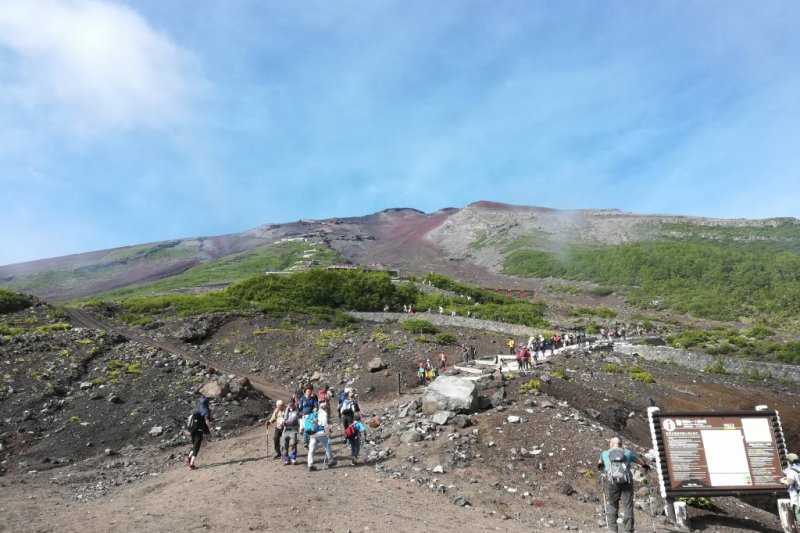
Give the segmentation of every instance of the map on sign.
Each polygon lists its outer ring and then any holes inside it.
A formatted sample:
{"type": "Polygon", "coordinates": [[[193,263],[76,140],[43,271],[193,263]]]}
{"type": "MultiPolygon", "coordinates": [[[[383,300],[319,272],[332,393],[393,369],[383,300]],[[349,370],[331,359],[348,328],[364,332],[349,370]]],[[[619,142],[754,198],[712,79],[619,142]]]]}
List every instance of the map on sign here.
{"type": "Polygon", "coordinates": [[[760,411],[731,413],[662,413],[655,408],[651,413],[651,429],[660,458],[659,462],[663,492],[672,492],[676,494],[696,493],[700,494],[780,491],[786,489],[778,482],[782,476],[781,457],[786,452],[777,412],[760,411]]]}

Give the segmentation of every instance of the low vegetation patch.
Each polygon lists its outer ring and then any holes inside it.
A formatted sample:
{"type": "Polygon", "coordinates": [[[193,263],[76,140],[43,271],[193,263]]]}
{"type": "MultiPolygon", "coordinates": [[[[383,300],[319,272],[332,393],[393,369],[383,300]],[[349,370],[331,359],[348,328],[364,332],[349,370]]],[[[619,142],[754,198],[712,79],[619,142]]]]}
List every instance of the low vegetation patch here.
{"type": "Polygon", "coordinates": [[[617,312],[605,306],[598,306],[596,307],[580,307],[575,309],[570,312],[570,316],[589,316],[598,318],[609,319],[617,317],[617,312]]]}
{"type": "Polygon", "coordinates": [[[519,393],[522,394],[530,395],[539,393],[541,385],[540,381],[536,379],[532,379],[527,382],[521,385],[518,390],[519,393]]]}
{"type": "Polygon", "coordinates": [[[403,322],[401,326],[402,329],[413,334],[433,334],[438,333],[438,329],[432,324],[429,321],[421,319],[410,319],[403,322]]]}
{"type": "Polygon", "coordinates": [[[16,292],[5,289],[0,289],[0,314],[5,314],[20,311],[32,306],[34,302],[32,298],[26,295],[20,294],[16,292]]]}
{"type": "Polygon", "coordinates": [[[434,337],[434,343],[442,345],[456,345],[458,342],[457,338],[452,334],[443,332],[441,333],[437,333],[434,337]]]}

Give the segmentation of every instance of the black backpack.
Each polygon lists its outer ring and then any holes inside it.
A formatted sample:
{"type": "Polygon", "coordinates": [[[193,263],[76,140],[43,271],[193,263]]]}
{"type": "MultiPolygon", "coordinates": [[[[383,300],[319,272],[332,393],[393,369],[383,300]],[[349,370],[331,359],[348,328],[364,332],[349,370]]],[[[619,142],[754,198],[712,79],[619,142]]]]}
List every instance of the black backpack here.
{"type": "Polygon", "coordinates": [[[194,432],[200,430],[202,426],[204,420],[202,414],[198,412],[193,412],[189,417],[187,421],[187,430],[190,432],[194,432]]]}
{"type": "Polygon", "coordinates": [[[625,450],[622,448],[612,448],[608,453],[608,455],[610,466],[608,473],[609,480],[616,485],[623,485],[630,484],[632,480],[631,472],[626,457],[625,450]]]}

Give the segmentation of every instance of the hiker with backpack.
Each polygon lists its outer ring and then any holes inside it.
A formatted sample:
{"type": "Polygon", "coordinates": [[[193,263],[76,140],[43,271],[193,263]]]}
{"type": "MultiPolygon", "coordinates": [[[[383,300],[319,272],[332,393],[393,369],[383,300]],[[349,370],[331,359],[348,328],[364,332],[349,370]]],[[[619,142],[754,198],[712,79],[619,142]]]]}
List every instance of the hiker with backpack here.
{"type": "Polygon", "coordinates": [[[647,472],[651,467],[634,452],[623,447],[620,437],[614,437],[609,440],[609,448],[600,454],[597,466],[608,485],[608,499],[605,511],[609,530],[614,532],[618,532],[617,523],[620,501],[623,506],[623,527],[626,532],[634,532],[633,501],[633,478],[631,468],[631,463],[636,463],[643,467],[647,472]]]}
{"type": "Polygon", "coordinates": [[[301,417],[300,412],[293,398],[283,413],[283,431],[281,435],[281,442],[280,444],[281,454],[284,466],[297,463],[297,440],[301,417]]]}
{"type": "Polygon", "coordinates": [[[339,408],[340,418],[342,424],[343,438],[344,440],[344,429],[354,422],[355,413],[360,413],[360,408],[356,398],[354,395],[351,387],[346,387],[344,390],[344,397],[340,402],[339,408]]]}
{"type": "Polygon", "coordinates": [[[203,397],[189,419],[188,428],[192,442],[192,449],[185,460],[189,470],[196,470],[195,461],[200,449],[204,435],[211,435],[213,418],[209,406],[210,398],[203,397]]]}
{"type": "Polygon", "coordinates": [[[364,461],[366,462],[368,458],[368,453],[366,449],[367,438],[366,427],[361,420],[361,414],[359,413],[354,416],[354,422],[345,428],[345,438],[350,448],[352,457],[351,461],[353,465],[357,465],[363,434],[363,441],[365,444],[365,457],[364,461]]]}
{"type": "Polygon", "coordinates": [[[313,463],[313,456],[318,444],[323,447],[325,455],[324,464],[329,468],[335,466],[336,462],[333,457],[330,436],[331,430],[328,424],[328,418],[325,404],[321,404],[320,409],[307,416],[304,423],[305,434],[309,436],[309,442],[307,460],[309,471],[317,470],[313,463]]]}
{"type": "Polygon", "coordinates": [[[313,394],[313,386],[309,384],[305,386],[304,396],[300,399],[299,407],[302,417],[302,422],[300,431],[303,436],[302,438],[305,445],[308,445],[309,439],[309,435],[305,433],[304,426],[305,428],[305,420],[309,415],[319,409],[319,403],[316,395],[313,394]]]}
{"type": "Polygon", "coordinates": [[[283,415],[285,408],[284,402],[280,399],[276,401],[276,406],[269,419],[264,423],[268,431],[270,425],[274,423],[273,438],[273,448],[274,454],[273,458],[277,459],[281,457],[280,446],[281,438],[283,431],[283,415]]]}
{"type": "Polygon", "coordinates": [[[800,524],[800,457],[794,453],[788,453],[786,459],[788,464],[787,468],[783,470],[784,476],[780,481],[783,485],[787,486],[790,500],[792,507],[795,524],[800,524]]]}

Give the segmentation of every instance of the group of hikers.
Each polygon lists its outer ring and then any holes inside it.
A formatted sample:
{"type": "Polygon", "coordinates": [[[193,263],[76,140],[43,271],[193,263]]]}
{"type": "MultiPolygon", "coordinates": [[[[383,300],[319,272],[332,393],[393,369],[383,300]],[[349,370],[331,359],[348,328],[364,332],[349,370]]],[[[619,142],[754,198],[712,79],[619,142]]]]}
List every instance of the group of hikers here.
{"type": "Polygon", "coordinates": [[[586,340],[584,333],[580,330],[575,332],[562,334],[558,333],[546,337],[541,334],[530,336],[525,344],[517,343],[515,339],[510,337],[506,343],[509,349],[509,354],[513,355],[519,350],[526,349],[536,355],[544,356],[547,349],[553,354],[554,350],[567,346],[580,344],[586,340]]]}
{"type": "MultiPolygon", "coordinates": [[[[333,423],[331,419],[333,392],[329,385],[324,385],[315,393],[313,384],[301,382],[288,402],[278,399],[273,411],[264,424],[267,429],[273,427],[272,442],[275,459],[281,459],[284,466],[298,464],[298,445],[303,444],[307,450],[307,466],[309,471],[315,471],[314,454],[320,447],[324,452],[323,466],[332,467],[337,463],[333,455],[333,423]]],[[[367,426],[363,423],[357,393],[350,387],[345,387],[338,396],[337,410],[342,441],[349,446],[352,465],[357,465],[363,444],[365,462],[369,459],[367,444],[367,426]]],[[[204,437],[210,435],[213,427],[213,421],[208,398],[202,398],[189,419],[188,428],[192,441],[192,448],[185,460],[190,471],[196,469],[195,462],[204,437]]]]}
{"type": "MultiPolygon", "coordinates": [[[[272,413],[265,423],[266,428],[274,426],[272,438],[275,459],[281,458],[284,466],[297,464],[298,446],[301,442],[307,449],[307,466],[310,471],[316,470],[314,463],[314,454],[318,448],[322,448],[324,455],[323,465],[329,467],[337,465],[332,451],[333,435],[333,423],[331,416],[334,394],[329,385],[322,385],[316,393],[311,383],[305,384],[301,381],[287,405],[283,400],[278,400],[272,413]]],[[[357,464],[362,445],[367,443],[367,427],[362,421],[358,395],[351,387],[345,387],[338,396],[337,412],[341,431],[340,436],[350,449],[351,461],[353,465],[357,464]]],[[[368,460],[368,451],[365,445],[364,461],[368,460]]]]}

